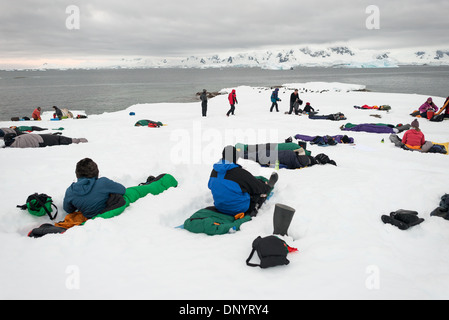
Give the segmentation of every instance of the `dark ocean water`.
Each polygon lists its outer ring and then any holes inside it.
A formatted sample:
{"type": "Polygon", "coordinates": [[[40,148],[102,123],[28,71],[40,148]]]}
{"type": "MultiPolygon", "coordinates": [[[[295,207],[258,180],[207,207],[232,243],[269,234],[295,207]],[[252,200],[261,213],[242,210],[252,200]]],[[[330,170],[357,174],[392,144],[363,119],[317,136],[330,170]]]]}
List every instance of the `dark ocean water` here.
{"type": "Polygon", "coordinates": [[[211,92],[241,85],[270,87],[287,83],[316,81],[352,83],[365,85],[369,91],[396,93],[412,93],[444,97],[449,96],[449,66],[438,67],[420,66],[404,66],[399,68],[369,69],[321,68],[298,68],[286,71],[266,70],[255,68],[193,69],[128,69],[106,70],[60,70],[38,71],[0,71],[0,120],[8,120],[14,116],[30,116],[35,107],[39,106],[45,111],[52,111],[52,105],[73,110],[83,110],[88,114],[97,114],[121,110],[138,103],[177,102],[188,102],[197,101],[196,94],[204,88],[211,92]]]}

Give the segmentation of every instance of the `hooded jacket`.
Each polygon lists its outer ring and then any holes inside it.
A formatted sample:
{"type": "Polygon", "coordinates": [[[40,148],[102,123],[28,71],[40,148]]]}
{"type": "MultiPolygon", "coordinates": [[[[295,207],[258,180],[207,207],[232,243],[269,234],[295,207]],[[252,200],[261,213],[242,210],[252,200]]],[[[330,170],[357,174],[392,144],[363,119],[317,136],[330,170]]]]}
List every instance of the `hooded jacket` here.
{"type": "Polygon", "coordinates": [[[63,204],[64,209],[68,214],[77,211],[82,212],[85,217],[90,219],[101,213],[105,208],[110,195],[111,194],[119,194],[124,195],[126,190],[124,186],[107,178],[103,177],[101,178],[79,178],[77,182],[72,184],[66,191],[63,204]]]}
{"type": "Polygon", "coordinates": [[[32,118],[35,120],[41,120],[40,112],[37,108],[33,111],[32,116],[32,118]]]}
{"type": "Polygon", "coordinates": [[[426,102],[419,107],[419,112],[422,113],[427,112],[429,109],[435,111],[433,112],[437,112],[439,109],[433,102],[431,98],[429,98],[426,102]]]}
{"type": "Polygon", "coordinates": [[[281,100],[279,98],[278,96],[279,90],[277,87],[272,93],[271,98],[271,102],[274,103],[281,100]]]}
{"type": "Polygon", "coordinates": [[[214,165],[209,181],[208,186],[212,193],[214,200],[214,206],[222,213],[234,216],[237,214],[247,212],[250,207],[251,197],[256,195],[265,194],[270,191],[270,187],[260,180],[256,178],[250,173],[244,169],[239,165],[222,159],[214,165]]]}
{"type": "Polygon", "coordinates": [[[232,91],[228,96],[228,98],[230,105],[235,105],[233,104],[237,103],[236,92],[236,90],[232,90],[232,91]]]}

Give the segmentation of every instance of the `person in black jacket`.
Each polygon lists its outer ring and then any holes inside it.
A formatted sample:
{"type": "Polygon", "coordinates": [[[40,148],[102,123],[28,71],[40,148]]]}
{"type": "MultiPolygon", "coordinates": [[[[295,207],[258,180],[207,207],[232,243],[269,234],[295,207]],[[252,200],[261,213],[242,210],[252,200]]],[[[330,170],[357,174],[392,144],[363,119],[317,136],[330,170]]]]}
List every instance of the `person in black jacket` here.
{"type": "Polygon", "coordinates": [[[303,102],[299,97],[298,89],[294,89],[296,90],[291,94],[290,99],[290,109],[288,113],[288,114],[292,114],[293,110],[295,110],[295,114],[297,115],[300,113],[299,110],[299,105],[302,105],[303,102]]]}
{"type": "Polygon", "coordinates": [[[56,106],[53,106],[53,107],[55,110],[54,116],[56,119],[56,117],[60,120],[62,119],[63,115],[62,111],[56,106]]]}
{"type": "Polygon", "coordinates": [[[207,94],[207,90],[205,89],[203,89],[203,91],[201,95],[200,96],[200,100],[202,101],[201,106],[202,104],[202,116],[205,117],[206,117],[207,113],[207,105],[208,101],[207,94]]]}
{"type": "Polygon", "coordinates": [[[255,177],[250,173],[237,164],[238,156],[236,148],[232,146],[228,146],[223,149],[222,159],[214,165],[209,179],[208,186],[212,193],[214,200],[214,204],[219,212],[233,216],[243,213],[255,216],[258,209],[266,199],[277,180],[277,174],[275,173],[271,176],[269,181],[265,182],[260,178],[255,177]]]}

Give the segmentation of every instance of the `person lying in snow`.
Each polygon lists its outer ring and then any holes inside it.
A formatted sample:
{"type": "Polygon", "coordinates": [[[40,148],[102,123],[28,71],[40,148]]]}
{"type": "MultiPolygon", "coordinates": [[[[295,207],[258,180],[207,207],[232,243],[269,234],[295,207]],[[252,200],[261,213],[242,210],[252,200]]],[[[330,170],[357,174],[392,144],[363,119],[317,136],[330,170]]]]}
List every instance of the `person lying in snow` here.
{"type": "Polygon", "coordinates": [[[331,160],[328,156],[322,153],[314,157],[310,155],[304,155],[300,154],[296,151],[288,150],[279,150],[278,153],[278,157],[280,168],[293,169],[299,169],[319,164],[329,164],[336,165],[335,161],[331,160]]]}
{"type": "Polygon", "coordinates": [[[354,139],[351,137],[346,136],[348,135],[339,135],[331,136],[327,135],[323,136],[313,136],[303,135],[297,134],[296,136],[295,134],[295,139],[309,142],[312,144],[316,144],[321,146],[328,145],[335,145],[339,143],[347,144],[350,143],[354,143],[354,139]]]}
{"type": "Polygon", "coordinates": [[[391,108],[389,105],[373,106],[364,105],[362,106],[354,106],[355,109],[363,109],[374,110],[372,109],[379,110],[384,110],[388,111],[392,109],[391,108]]]}
{"type": "Polygon", "coordinates": [[[396,126],[390,124],[376,123],[369,123],[357,124],[347,123],[339,128],[344,131],[366,132],[373,133],[388,133],[392,134],[399,133],[406,130],[410,129],[410,125],[403,125],[399,124],[396,126]]]}
{"type": "Polygon", "coordinates": [[[336,121],[342,120],[346,120],[346,118],[344,114],[339,112],[334,114],[324,115],[318,115],[312,112],[313,113],[309,113],[309,119],[320,119],[336,121]]]}
{"type": "Polygon", "coordinates": [[[6,147],[15,148],[34,148],[51,146],[58,145],[66,145],[82,143],[88,143],[87,139],[83,138],[71,138],[63,136],[56,134],[24,134],[16,136],[16,133],[9,133],[4,136],[4,142],[6,147]]]}
{"type": "Polygon", "coordinates": [[[12,126],[8,128],[0,128],[0,138],[2,138],[7,134],[12,133],[10,134],[20,135],[28,132],[39,131],[43,131],[48,130],[48,129],[35,126],[12,126]]]}
{"type": "Polygon", "coordinates": [[[27,236],[36,238],[51,233],[63,233],[68,229],[83,224],[90,219],[94,219],[98,217],[111,218],[120,214],[132,203],[145,196],[151,193],[155,195],[167,190],[168,188],[177,186],[177,182],[175,178],[168,174],[162,174],[157,177],[150,176],[146,182],[134,187],[126,188],[121,184],[105,177],[99,178],[99,170],[97,165],[91,158],[86,158],[81,160],[77,163],[75,173],[77,178],[77,182],[73,183],[66,191],[63,202],[63,208],[68,214],[63,221],[59,222],[54,225],[49,224],[45,224],[31,231],[27,236]]]}
{"type": "Polygon", "coordinates": [[[277,173],[272,174],[269,181],[265,181],[261,178],[257,178],[237,164],[238,158],[238,154],[237,149],[233,146],[228,146],[223,149],[222,158],[213,167],[208,184],[209,189],[211,190],[214,201],[214,205],[219,212],[229,215],[234,216],[244,213],[251,216],[255,216],[259,207],[263,204],[269,194],[277,181],[277,173]]]}
{"type": "Polygon", "coordinates": [[[295,150],[286,150],[266,149],[254,151],[249,151],[245,150],[242,158],[252,160],[258,163],[262,166],[274,167],[276,161],[279,161],[279,168],[292,169],[298,169],[312,166],[318,164],[329,164],[336,165],[335,161],[331,160],[327,155],[323,154],[319,154],[314,157],[310,155],[310,151],[307,155],[302,147],[295,150]]]}
{"type": "Polygon", "coordinates": [[[164,125],[162,122],[149,120],[143,119],[145,120],[140,120],[135,123],[135,126],[139,127],[143,126],[148,127],[156,127],[158,128],[164,125]]]}

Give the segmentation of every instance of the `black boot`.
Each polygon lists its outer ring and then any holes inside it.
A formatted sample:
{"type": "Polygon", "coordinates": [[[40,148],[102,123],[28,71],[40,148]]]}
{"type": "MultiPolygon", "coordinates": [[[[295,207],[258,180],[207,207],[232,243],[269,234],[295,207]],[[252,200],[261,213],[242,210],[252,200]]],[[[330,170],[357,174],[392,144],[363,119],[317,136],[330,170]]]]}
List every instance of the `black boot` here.
{"type": "Polygon", "coordinates": [[[281,204],[276,204],[275,207],[273,218],[274,229],[273,234],[286,235],[294,214],[296,210],[288,206],[281,204]]]}
{"type": "Polygon", "coordinates": [[[268,184],[268,187],[269,185],[272,190],[278,179],[278,174],[275,172],[274,171],[271,175],[269,180],[267,184],[268,184]]]}
{"type": "Polygon", "coordinates": [[[415,211],[398,210],[398,211],[391,213],[391,216],[395,219],[396,219],[405,223],[410,227],[417,225],[423,222],[425,220],[417,216],[417,212],[415,211]]]}
{"type": "Polygon", "coordinates": [[[437,208],[433,210],[430,214],[430,216],[436,216],[441,217],[447,220],[449,220],[449,211],[443,207],[437,207],[437,208]]]}
{"type": "Polygon", "coordinates": [[[37,228],[36,228],[29,232],[28,237],[37,238],[39,238],[47,234],[54,234],[63,233],[67,230],[66,229],[61,227],[57,227],[51,224],[44,224],[37,228]]]}
{"type": "Polygon", "coordinates": [[[423,223],[424,219],[418,217],[418,213],[416,211],[404,210],[401,209],[394,212],[391,212],[389,216],[384,215],[380,218],[384,223],[388,223],[393,225],[397,227],[401,230],[406,230],[413,226],[423,223]]]}

